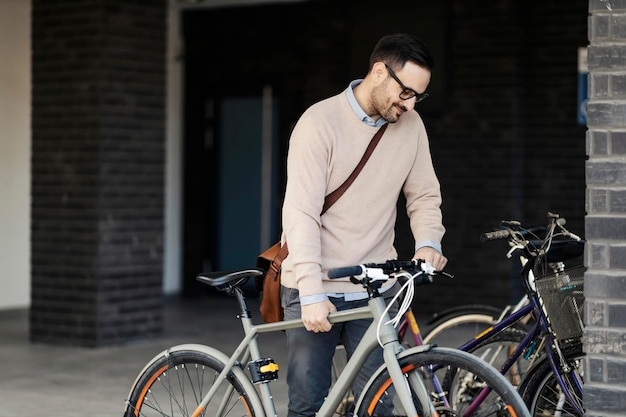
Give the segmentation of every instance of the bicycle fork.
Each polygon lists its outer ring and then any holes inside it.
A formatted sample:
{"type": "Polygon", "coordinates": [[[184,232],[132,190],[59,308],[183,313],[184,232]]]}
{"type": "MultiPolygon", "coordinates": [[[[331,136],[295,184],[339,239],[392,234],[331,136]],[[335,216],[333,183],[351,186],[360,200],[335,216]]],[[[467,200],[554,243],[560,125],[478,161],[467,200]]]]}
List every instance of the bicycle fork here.
{"type": "Polygon", "coordinates": [[[397,355],[403,350],[402,346],[399,342],[397,333],[394,328],[383,327],[380,338],[383,348],[383,357],[391,379],[396,389],[396,393],[405,411],[407,416],[413,416],[417,417],[418,413],[412,396],[411,387],[416,390],[415,394],[420,404],[425,408],[424,412],[424,416],[439,417],[439,413],[436,410],[429,393],[419,372],[412,372],[408,373],[408,380],[404,375],[403,371],[398,360],[397,355]]]}
{"type": "Polygon", "coordinates": [[[551,366],[556,378],[561,391],[559,397],[557,404],[557,415],[562,412],[566,401],[568,401],[580,417],[584,415],[584,411],[574,397],[574,394],[567,385],[565,375],[570,374],[569,378],[575,386],[571,387],[579,392],[582,392],[582,387],[576,370],[569,365],[557,342],[552,339],[549,335],[546,344],[548,354],[548,358],[551,366]],[[555,356],[559,360],[559,364],[555,359],[555,356]]]}
{"type": "Polygon", "coordinates": [[[387,364],[387,368],[392,381],[396,388],[396,392],[406,412],[407,416],[418,416],[411,393],[410,385],[417,389],[415,393],[420,404],[428,408],[425,415],[433,417],[438,417],[439,415],[432,402],[430,396],[422,379],[418,372],[410,372],[408,381],[404,376],[403,372],[397,360],[396,353],[389,349],[385,349],[384,354],[385,360],[387,364]]]}

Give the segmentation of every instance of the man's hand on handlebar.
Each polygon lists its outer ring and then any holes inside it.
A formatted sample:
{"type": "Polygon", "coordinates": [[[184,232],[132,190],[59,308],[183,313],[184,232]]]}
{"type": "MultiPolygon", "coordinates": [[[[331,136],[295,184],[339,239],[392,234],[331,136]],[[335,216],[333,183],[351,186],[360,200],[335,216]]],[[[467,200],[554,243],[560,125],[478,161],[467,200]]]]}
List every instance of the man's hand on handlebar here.
{"type": "Polygon", "coordinates": [[[331,330],[332,326],[328,319],[328,314],[336,312],[336,308],[332,302],[327,300],[322,302],[315,303],[301,306],[301,316],[305,327],[308,331],[312,331],[316,333],[321,332],[327,332],[331,330]]]}
{"type": "Polygon", "coordinates": [[[413,259],[420,259],[431,265],[434,269],[438,271],[442,271],[447,264],[447,258],[434,248],[430,247],[422,247],[417,251],[413,257],[413,259]]]}

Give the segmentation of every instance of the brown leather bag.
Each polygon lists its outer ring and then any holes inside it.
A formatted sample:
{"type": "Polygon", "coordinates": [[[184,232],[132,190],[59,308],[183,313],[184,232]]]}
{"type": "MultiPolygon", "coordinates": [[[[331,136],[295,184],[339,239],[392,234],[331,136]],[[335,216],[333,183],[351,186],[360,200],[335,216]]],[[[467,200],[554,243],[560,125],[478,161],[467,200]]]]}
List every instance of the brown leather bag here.
{"type": "MultiPolygon", "coordinates": [[[[280,321],[284,318],[280,297],[280,289],[281,285],[280,280],[282,263],[289,253],[287,243],[283,246],[278,242],[266,250],[258,256],[256,266],[266,270],[266,274],[255,281],[256,289],[262,293],[262,297],[260,307],[261,316],[264,321],[268,323],[280,321]]],[[[371,155],[388,125],[384,124],[377,132],[372,139],[359,163],[351,174],[341,186],[330,194],[326,196],[322,212],[322,215],[331,207],[348,188],[356,178],[371,155]]]]}
{"type": "Polygon", "coordinates": [[[260,306],[260,311],[262,319],[267,323],[277,322],[283,320],[283,310],[280,298],[280,287],[281,265],[283,260],[287,257],[288,253],[287,245],[281,247],[280,241],[272,246],[259,255],[257,259],[257,266],[266,270],[266,275],[256,279],[256,286],[258,291],[262,292],[262,298],[260,306]]]}

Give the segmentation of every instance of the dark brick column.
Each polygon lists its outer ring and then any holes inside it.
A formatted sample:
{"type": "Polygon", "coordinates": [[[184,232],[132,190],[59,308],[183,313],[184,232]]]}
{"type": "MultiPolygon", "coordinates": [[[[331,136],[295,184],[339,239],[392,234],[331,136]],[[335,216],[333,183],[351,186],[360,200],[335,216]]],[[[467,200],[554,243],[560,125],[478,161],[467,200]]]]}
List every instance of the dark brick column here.
{"type": "Polygon", "coordinates": [[[90,346],[110,345],[158,334],[162,327],[162,278],[164,214],[164,146],[166,0],[55,0],[32,0],[32,255],[32,281],[30,336],[32,341],[56,344],[90,346]]]}
{"type": "Polygon", "coordinates": [[[587,146],[589,158],[587,165],[587,215],[586,219],[587,257],[588,270],[585,277],[585,293],[586,299],[584,348],[587,354],[585,378],[584,399],[587,416],[623,415],[626,403],[626,193],[626,75],[626,0],[590,0],[588,64],[590,72],[590,100],[588,106],[588,125],[587,146]]]}

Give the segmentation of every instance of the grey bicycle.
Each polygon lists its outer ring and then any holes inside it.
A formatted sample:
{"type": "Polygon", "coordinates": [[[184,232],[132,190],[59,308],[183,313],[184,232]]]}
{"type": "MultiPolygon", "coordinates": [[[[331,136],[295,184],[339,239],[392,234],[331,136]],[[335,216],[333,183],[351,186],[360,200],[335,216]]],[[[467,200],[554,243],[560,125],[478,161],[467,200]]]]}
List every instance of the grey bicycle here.
{"type": "MultiPolygon", "coordinates": [[[[405,349],[401,344],[386,305],[378,290],[385,281],[400,274],[411,278],[402,288],[431,282],[436,272],[419,261],[389,261],[382,264],[368,264],[328,271],[330,278],[349,276],[351,281],[364,287],[370,296],[368,306],[330,314],[329,319],[333,324],[358,319],[371,318],[373,322],[334,384],[316,416],[329,417],[335,414],[366,358],[376,348],[383,347],[384,364],[372,376],[356,403],[355,416],[530,416],[516,389],[498,371],[476,356],[456,349],[427,345],[405,349]]],[[[269,382],[276,380],[279,367],[275,360],[262,356],[258,335],[303,326],[302,320],[292,320],[275,323],[254,324],[241,287],[248,279],[264,275],[264,270],[254,268],[230,272],[200,273],[197,280],[235,296],[240,308],[239,317],[245,335],[232,355],[228,355],[212,347],[198,344],[178,345],[165,350],[155,356],[138,375],[130,391],[124,412],[125,417],[172,416],[278,416],[269,382]]]]}

